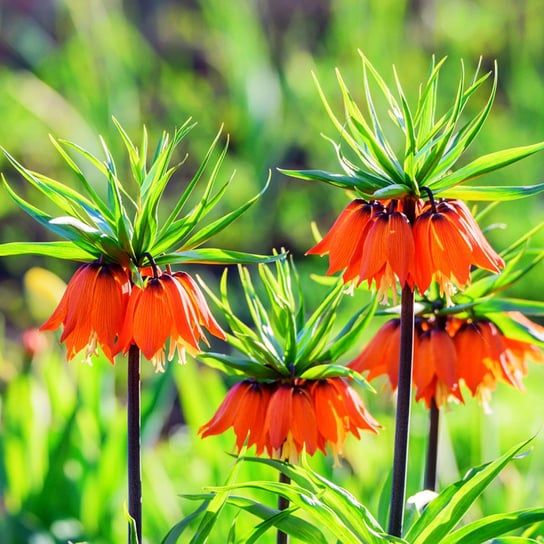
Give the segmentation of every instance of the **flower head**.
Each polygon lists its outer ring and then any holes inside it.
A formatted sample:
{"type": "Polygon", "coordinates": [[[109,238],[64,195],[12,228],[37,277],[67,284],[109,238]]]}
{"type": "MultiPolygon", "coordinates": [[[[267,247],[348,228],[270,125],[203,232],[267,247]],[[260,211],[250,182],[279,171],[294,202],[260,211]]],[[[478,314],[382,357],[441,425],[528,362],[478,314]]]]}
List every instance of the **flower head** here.
{"type": "MultiPolygon", "coordinates": [[[[487,319],[482,318],[477,320],[467,321],[461,324],[455,333],[454,340],[458,360],[460,377],[469,389],[472,395],[479,398],[483,405],[487,409],[491,393],[495,388],[498,381],[505,382],[520,390],[524,390],[522,379],[527,373],[526,361],[544,362],[544,357],[541,351],[532,343],[505,336],[493,322],[487,319]]],[[[516,312],[509,314],[519,322],[523,322],[536,330],[540,327],[516,312]]]]}
{"type": "Polygon", "coordinates": [[[323,452],[325,445],[329,447],[335,457],[343,452],[343,447],[347,433],[352,433],[356,438],[360,437],[359,430],[368,430],[375,433],[381,425],[371,416],[357,392],[351,387],[347,381],[341,378],[330,378],[321,380],[314,381],[310,386],[315,409],[319,440],[319,447],[323,452]]]}
{"type": "Polygon", "coordinates": [[[355,200],[346,207],[323,240],[306,253],[329,254],[329,274],[345,269],[343,276],[345,283],[354,279],[359,283],[366,280],[369,286],[375,283],[380,298],[386,301],[391,288],[395,294],[397,282],[402,286],[407,282],[412,282],[411,278],[415,255],[414,241],[410,224],[403,212],[390,209],[377,202],[369,203],[362,200],[355,200]]]}
{"type": "Polygon", "coordinates": [[[260,197],[260,193],[226,214],[210,217],[231,181],[218,187],[217,180],[227,148],[213,161],[214,151],[221,137],[219,133],[195,173],[187,178],[187,183],[168,213],[159,212],[166,188],[179,167],[171,164],[177,147],[195,125],[188,121],[171,135],[163,133],[150,160],[147,156],[149,146],[147,131],[143,129],[140,147],[136,146],[122,127],[114,120],[128,159],[127,173],[120,175],[112,153],[102,141],[105,161],[74,143],[52,141],[71,171],[77,171],[78,187],[72,187],[23,166],[7,152],[6,157],[16,171],[53,204],[57,210],[54,215],[37,207],[20,196],[4,181],[5,188],[16,203],[34,219],[65,240],[37,243],[28,241],[0,244],[0,255],[37,254],[90,263],[81,267],[71,280],[58,308],[42,328],[55,329],[64,324],[61,340],[66,342],[69,359],[84,348],[87,361],[99,345],[112,363],[115,355],[136,343],[160,370],[178,349],[182,360],[186,349],[193,353],[197,351],[199,339],[205,340],[203,329],[223,339],[224,334],[211,315],[201,292],[190,277],[182,272],[155,277],[156,264],[167,266],[190,263],[209,264],[225,264],[270,262],[282,256],[262,256],[200,246],[243,214],[260,197]],[[107,190],[97,190],[92,181],[102,178],[107,190]],[[87,178],[88,163],[98,171],[87,178]],[[80,168],[78,158],[87,165],[80,168]],[[170,351],[165,350],[169,338],[170,351]]]}
{"type": "Polygon", "coordinates": [[[77,270],[68,284],[59,304],[49,319],[41,326],[40,330],[54,330],[63,325],[63,332],[60,340],[66,343],[68,361],[84,348],[86,361],[90,363],[90,359],[100,345],[106,357],[113,363],[114,356],[121,351],[118,336],[123,325],[131,287],[127,270],[118,265],[101,263],[97,261],[82,266],[77,270]]]}
{"type": "MultiPolygon", "coordinates": [[[[417,318],[414,335],[413,383],[416,388],[416,400],[424,400],[428,408],[433,400],[439,406],[445,403],[449,398],[454,397],[462,401],[458,383],[456,353],[452,339],[444,329],[437,327],[434,319],[428,320],[417,318]]],[[[359,372],[368,371],[368,379],[370,380],[380,375],[386,374],[393,390],[397,389],[398,381],[400,345],[400,319],[393,319],[386,322],[379,330],[363,351],[348,366],[359,372]]]]}
{"type": "Polygon", "coordinates": [[[274,386],[269,384],[256,382],[252,380],[245,380],[236,384],[230,389],[225,398],[210,421],[205,424],[199,429],[199,433],[203,438],[212,435],[221,434],[232,426],[236,437],[236,445],[239,452],[246,441],[248,441],[248,447],[255,445],[258,456],[266,449],[271,452],[271,447],[268,440],[265,426],[265,422],[272,393],[274,386]]]}
{"type": "Polygon", "coordinates": [[[433,401],[440,407],[451,398],[463,401],[459,386],[458,363],[454,342],[446,330],[431,323],[423,321],[418,324],[416,335],[418,340],[414,347],[413,381],[416,386],[416,401],[423,400],[429,409],[433,401]]]}
{"type": "Polygon", "coordinates": [[[127,308],[126,317],[119,341],[123,351],[127,352],[131,344],[135,344],[147,359],[151,361],[157,371],[163,371],[166,360],[171,360],[177,350],[181,362],[185,361],[186,350],[194,356],[199,350],[199,340],[207,341],[202,327],[206,327],[214,335],[224,339],[224,333],[212,316],[202,294],[196,285],[185,272],[171,274],[165,273],[155,276],[143,276],[143,287],[135,285],[132,290],[127,308]],[[167,353],[167,341],[169,340],[169,349],[167,353]]]}
{"type": "MultiPolygon", "coordinates": [[[[544,354],[534,343],[507,336],[490,320],[485,318],[461,318],[449,316],[433,317],[416,317],[414,334],[413,383],[416,389],[416,400],[423,400],[429,408],[433,400],[439,408],[449,400],[464,401],[461,390],[462,384],[466,385],[471,395],[478,398],[487,410],[490,395],[499,380],[523,391],[522,379],[527,373],[527,361],[544,362],[544,354]]],[[[397,388],[400,344],[400,319],[391,319],[383,325],[361,353],[349,363],[349,367],[359,372],[368,372],[367,377],[370,381],[380,375],[386,375],[393,391],[397,388]]],[[[508,312],[508,317],[528,328],[535,337],[543,337],[544,328],[534,323],[518,312],[508,312]]]]}
{"type": "Polygon", "coordinates": [[[364,381],[357,373],[337,363],[337,359],[351,347],[362,330],[364,321],[375,310],[375,304],[363,309],[343,327],[342,332],[330,339],[332,327],[344,290],[342,281],[338,281],[308,319],[304,319],[302,295],[293,264],[286,261],[277,261],[275,265],[275,274],[265,265],[258,266],[263,289],[258,291],[252,281],[248,270],[240,267],[239,271],[247,305],[254,327],[250,327],[236,316],[228,302],[226,273],[221,284],[221,299],[211,294],[213,300],[226,314],[231,330],[226,339],[237,351],[238,355],[208,352],[198,355],[203,362],[210,360],[236,376],[245,375],[246,379],[231,390],[211,420],[200,429],[202,436],[221,433],[232,426],[239,451],[247,437],[249,446],[255,444],[258,455],[266,450],[269,456],[295,461],[303,450],[312,456],[318,449],[324,453],[329,450],[336,456],[341,453],[348,433],[358,437],[360,430],[377,431],[378,425],[366,409],[362,400],[345,379],[352,378],[364,381]]]}
{"type": "Polygon", "coordinates": [[[505,263],[500,256],[496,254],[487,241],[464,203],[458,200],[444,200],[435,205],[432,201],[425,204],[421,212],[416,218],[413,229],[417,255],[414,275],[415,283],[421,293],[425,293],[434,277],[440,287],[441,293],[451,298],[455,288],[463,289],[469,284],[471,266],[477,266],[498,273],[505,263]]]}
{"type": "Polygon", "coordinates": [[[236,439],[236,446],[239,452],[246,440],[248,447],[255,445],[257,456],[266,450],[268,455],[293,462],[297,460],[302,450],[312,456],[318,449],[324,453],[328,447],[336,458],[342,453],[344,442],[349,433],[359,438],[359,430],[377,431],[379,424],[371,417],[358,393],[342,378],[329,378],[321,380],[295,380],[291,383],[272,382],[262,383],[247,379],[235,385],[229,392],[211,420],[200,428],[199,433],[204,437],[222,433],[232,426],[236,439]]]}

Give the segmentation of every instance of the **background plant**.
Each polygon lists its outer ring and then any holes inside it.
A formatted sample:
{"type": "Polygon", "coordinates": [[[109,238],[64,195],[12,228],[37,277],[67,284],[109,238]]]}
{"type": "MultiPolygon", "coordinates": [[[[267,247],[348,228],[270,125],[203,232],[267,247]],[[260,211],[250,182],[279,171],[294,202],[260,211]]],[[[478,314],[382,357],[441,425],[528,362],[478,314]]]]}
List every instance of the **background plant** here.
{"type": "MultiPolygon", "coordinates": [[[[154,142],[164,127],[178,126],[190,115],[200,124],[190,137],[190,156],[202,157],[222,121],[233,140],[223,171],[236,170],[236,191],[224,203],[230,209],[259,191],[270,167],[302,168],[317,164],[332,170],[335,163],[328,142],[316,136],[323,128],[323,109],[309,74],[314,68],[327,95],[338,97],[332,69],[339,65],[348,87],[359,93],[360,65],[352,60],[357,47],[363,50],[380,72],[389,75],[393,62],[412,97],[431,54],[448,55],[452,67],[462,58],[472,65],[482,54],[486,69],[496,58],[501,69],[494,111],[466,159],[494,149],[536,141],[544,126],[544,116],[538,100],[544,85],[538,71],[544,61],[541,44],[542,10],[536,0],[520,4],[507,1],[413,2],[393,0],[294,2],[242,2],[239,10],[228,10],[220,0],[200,0],[188,6],[174,1],[146,2],[48,1],[20,2],[8,0],[1,7],[0,143],[22,162],[57,179],[65,169],[48,140],[48,134],[77,142],[99,154],[96,132],[121,146],[111,120],[112,113],[132,135],[144,121],[154,142]]],[[[104,399],[123,377],[106,361],[96,362],[93,369],[63,363],[60,349],[52,345],[38,358],[51,368],[51,379],[64,387],[50,386],[33,371],[23,380],[24,359],[20,331],[40,323],[52,309],[50,280],[27,280],[31,296],[24,295],[23,272],[33,265],[45,266],[67,279],[73,270],[68,264],[45,258],[1,260],[0,305],[5,325],[2,346],[2,448],[22,448],[30,429],[43,428],[43,414],[52,413],[48,433],[34,433],[33,459],[48,459],[58,434],[67,437],[63,457],[56,450],[54,471],[49,461],[36,465],[44,476],[33,479],[32,504],[26,501],[29,483],[21,488],[12,485],[14,476],[25,482],[30,459],[18,455],[2,456],[2,496],[19,495],[23,500],[6,500],[2,523],[12,526],[12,542],[26,542],[38,534],[54,542],[86,538],[92,542],[118,542],[125,527],[120,498],[106,489],[115,482],[106,471],[108,452],[122,447],[119,435],[85,440],[68,422],[83,384],[90,379],[98,391],[92,412],[82,409],[86,429],[104,429],[101,418],[114,418],[119,406],[104,399]],[[74,515],[86,525],[61,534],[55,522],[65,517],[67,489],[86,507],[74,515]],[[99,472],[97,478],[78,478],[70,469],[79,458],[99,472]],[[32,384],[33,395],[27,399],[9,391],[19,379],[32,384]],[[43,477],[48,474],[57,492],[53,501],[43,477]],[[64,380],[75,371],[78,379],[64,380]]],[[[195,493],[211,483],[222,484],[230,463],[231,437],[196,440],[196,429],[210,417],[226,391],[224,381],[209,369],[189,365],[182,370],[173,367],[171,384],[157,387],[163,378],[145,374],[144,406],[156,405],[152,412],[144,409],[144,483],[150,496],[143,522],[156,537],[194,506],[178,499],[176,482],[189,479],[195,493]],[[182,411],[177,391],[183,391],[182,411]]],[[[524,395],[500,386],[493,398],[491,415],[484,415],[475,401],[444,415],[439,481],[443,484],[456,480],[468,468],[495,457],[539,430],[544,369],[532,366],[524,395]]],[[[265,202],[258,204],[214,242],[218,246],[259,252],[282,245],[292,250],[302,277],[308,277],[307,267],[326,269],[324,260],[301,256],[314,241],[308,226],[312,218],[329,225],[346,201],[342,193],[328,188],[318,191],[274,173],[265,202]]],[[[379,490],[387,477],[392,429],[390,403],[381,394],[368,399],[370,410],[386,428],[379,435],[346,446],[346,462],[336,470],[317,458],[320,472],[347,487],[374,512],[379,512],[379,490]]],[[[535,455],[512,465],[476,507],[485,514],[531,506],[535,496],[543,496],[543,458],[535,455]],[[516,494],[506,491],[516,484],[516,494]]],[[[541,199],[532,199],[495,207],[485,224],[509,224],[506,230],[495,229],[487,233],[496,249],[503,249],[541,219],[541,199]]],[[[0,240],[42,239],[44,235],[5,198],[0,200],[0,240]]],[[[409,495],[419,488],[425,447],[426,411],[418,405],[414,406],[409,495]]],[[[534,156],[513,167],[493,176],[493,183],[528,184],[541,181],[541,159],[534,156]]],[[[507,294],[528,299],[539,292],[540,265],[507,294]]],[[[307,282],[302,286],[310,304],[324,295],[326,288],[307,282]]],[[[262,469],[242,467],[241,479],[265,479],[262,469]]],[[[444,71],[444,89],[455,89],[456,71],[444,71]]],[[[211,283],[223,268],[204,273],[211,283]]],[[[218,528],[218,534],[229,534],[229,523],[218,528]]],[[[536,436],[535,449],[542,449],[542,436],[536,436]]],[[[347,300],[346,315],[354,309],[347,300]]],[[[541,234],[533,243],[542,246],[541,234]]]]}

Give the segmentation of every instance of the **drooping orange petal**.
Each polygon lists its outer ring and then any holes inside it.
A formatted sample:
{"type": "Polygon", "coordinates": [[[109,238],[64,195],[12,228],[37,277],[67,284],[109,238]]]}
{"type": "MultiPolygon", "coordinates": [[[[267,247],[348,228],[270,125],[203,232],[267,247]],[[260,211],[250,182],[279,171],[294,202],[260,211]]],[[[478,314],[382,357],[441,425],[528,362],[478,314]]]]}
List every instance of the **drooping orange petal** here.
{"type": "Polygon", "coordinates": [[[408,277],[413,275],[415,251],[414,239],[411,224],[405,215],[399,212],[394,212],[389,215],[386,254],[387,261],[398,278],[402,287],[408,279],[408,277]]]}
{"type": "Polygon", "coordinates": [[[464,287],[469,280],[472,255],[470,243],[464,235],[446,215],[435,213],[431,219],[431,250],[434,270],[440,272],[447,278],[459,287],[464,287]]]}
{"type": "Polygon", "coordinates": [[[109,267],[102,267],[96,279],[94,295],[91,301],[90,313],[91,317],[91,327],[96,333],[99,342],[106,356],[113,364],[113,357],[120,351],[116,339],[123,324],[130,290],[128,275],[121,267],[111,266],[109,267]]]}
{"type": "Polygon", "coordinates": [[[93,300],[96,281],[97,276],[100,270],[100,266],[95,263],[89,263],[79,269],[81,272],[73,277],[70,283],[70,291],[68,300],[69,306],[64,323],[64,329],[60,339],[61,343],[73,330],[78,329],[82,334],[86,333],[89,338],[91,331],[91,316],[89,311],[91,302],[93,300]]]}
{"type": "Polygon", "coordinates": [[[222,402],[211,419],[199,428],[198,433],[203,438],[208,436],[221,434],[233,425],[240,405],[240,401],[246,394],[251,385],[250,381],[244,381],[236,384],[230,389],[222,402]]]}
{"type": "Polygon", "coordinates": [[[315,383],[312,389],[312,393],[318,430],[320,435],[323,437],[325,442],[330,442],[337,445],[340,441],[339,439],[343,438],[340,433],[343,426],[340,418],[337,412],[338,394],[336,390],[330,386],[328,380],[320,380],[315,383]]]}
{"type": "Polygon", "coordinates": [[[359,274],[359,282],[367,280],[370,282],[383,270],[387,261],[387,252],[389,229],[389,218],[387,212],[382,212],[375,214],[372,218],[372,223],[369,229],[364,243],[359,274]]]}
{"type": "Polygon", "coordinates": [[[479,321],[479,326],[482,336],[483,341],[487,350],[485,361],[495,378],[502,380],[517,388],[519,384],[511,373],[508,364],[506,350],[503,340],[503,336],[497,328],[492,322],[485,320],[479,321]]]}
{"type": "Polygon", "coordinates": [[[426,211],[416,218],[413,228],[413,232],[415,248],[415,254],[414,281],[420,293],[424,294],[429,287],[434,273],[434,266],[431,251],[431,223],[432,211],[426,211]]]}
{"type": "Polygon", "coordinates": [[[253,419],[248,445],[250,446],[255,444],[256,448],[256,454],[259,455],[266,449],[270,455],[272,452],[272,448],[268,442],[268,431],[266,425],[266,420],[269,404],[272,394],[276,387],[276,384],[255,384],[252,390],[254,396],[258,396],[259,398],[253,411],[253,419]]]}
{"type": "Polygon", "coordinates": [[[450,200],[450,205],[454,207],[457,213],[463,220],[467,226],[467,230],[471,233],[473,240],[473,248],[474,264],[482,268],[495,272],[499,272],[505,265],[504,261],[493,249],[483,234],[477,223],[465,204],[460,200],[450,200]]]}
{"type": "Polygon", "coordinates": [[[293,387],[286,385],[281,385],[272,395],[270,399],[266,417],[265,426],[268,430],[268,441],[273,450],[279,451],[287,437],[290,430],[292,410],[292,399],[293,387]]]}
{"type": "Polygon", "coordinates": [[[245,394],[238,399],[236,415],[232,424],[236,437],[236,444],[239,452],[242,447],[247,438],[249,447],[253,444],[250,442],[251,434],[257,423],[262,427],[264,424],[264,420],[259,422],[254,418],[259,412],[259,406],[261,399],[258,388],[255,384],[251,384],[251,387],[246,388],[245,394]]]}
{"type": "Polygon", "coordinates": [[[197,317],[189,297],[183,287],[170,275],[164,274],[159,277],[164,289],[164,294],[172,317],[171,323],[172,327],[169,333],[172,342],[189,348],[192,353],[198,352],[198,339],[202,337],[203,333],[197,322],[197,317]]]}
{"type": "Polygon", "coordinates": [[[459,376],[465,383],[474,397],[477,393],[479,388],[484,381],[485,376],[490,374],[485,362],[486,350],[480,329],[477,324],[469,322],[461,326],[453,338],[456,350],[459,376]]]}
{"type": "Polygon", "coordinates": [[[298,454],[304,449],[311,455],[315,453],[318,443],[318,436],[315,411],[310,395],[303,386],[298,386],[293,389],[292,400],[292,409],[290,429],[297,449],[298,454]]]}
{"type": "Polygon", "coordinates": [[[435,372],[432,347],[431,342],[431,331],[427,331],[419,336],[419,343],[418,350],[414,352],[413,376],[413,380],[417,388],[418,392],[423,391],[431,384],[435,376],[435,372]]]}
{"type": "Polygon", "coordinates": [[[424,399],[428,408],[431,404],[433,399],[438,407],[445,403],[451,395],[459,400],[463,401],[458,385],[457,353],[452,339],[446,331],[440,328],[432,328],[418,336],[419,344],[414,350],[414,382],[417,388],[416,400],[424,399]]]}
{"type": "MultiPolygon", "coordinates": [[[[166,342],[172,330],[173,324],[173,318],[171,309],[166,297],[164,287],[158,278],[151,278],[146,281],[144,288],[138,294],[138,302],[134,309],[132,328],[132,335],[134,343],[138,346],[144,355],[148,360],[152,360],[159,352],[164,350],[166,342]]],[[[141,288],[134,288],[133,293],[137,290],[141,288]]]]}
{"type": "Polygon", "coordinates": [[[69,301],[74,290],[74,285],[78,284],[78,279],[81,274],[85,274],[88,265],[84,265],[76,270],[65,290],[58,305],[47,321],[41,325],[40,330],[56,330],[65,320],[68,313],[71,308],[70,302],[69,301]]]}
{"type": "Polygon", "coordinates": [[[373,417],[367,409],[363,401],[356,391],[343,380],[337,379],[332,383],[344,400],[344,404],[347,416],[346,421],[346,430],[350,432],[358,438],[359,434],[358,429],[368,430],[376,434],[381,426],[373,417]]]}
{"type": "Polygon", "coordinates": [[[431,351],[435,370],[438,377],[448,388],[453,390],[456,385],[458,377],[457,362],[457,355],[455,350],[455,346],[452,339],[446,331],[441,329],[434,329],[431,333],[431,351]]]}
{"type": "Polygon", "coordinates": [[[215,336],[224,340],[225,338],[225,334],[211,313],[203,294],[194,280],[185,272],[177,272],[172,275],[176,280],[180,282],[191,299],[199,324],[205,326],[208,331],[215,336]]]}
{"type": "Polygon", "coordinates": [[[396,390],[398,379],[398,369],[400,349],[400,319],[393,319],[386,322],[378,331],[360,354],[347,365],[358,372],[370,371],[366,378],[371,380],[380,375],[387,374],[389,378],[392,388],[396,390]]]}

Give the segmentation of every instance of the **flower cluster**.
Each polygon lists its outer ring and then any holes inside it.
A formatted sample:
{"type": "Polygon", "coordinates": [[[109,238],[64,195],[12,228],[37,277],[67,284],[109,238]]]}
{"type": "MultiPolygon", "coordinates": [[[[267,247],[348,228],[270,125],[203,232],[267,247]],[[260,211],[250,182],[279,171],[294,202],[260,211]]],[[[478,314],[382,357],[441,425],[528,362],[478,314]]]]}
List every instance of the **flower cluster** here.
{"type": "Polygon", "coordinates": [[[265,451],[270,456],[295,461],[303,450],[312,456],[318,449],[325,454],[327,446],[336,458],[342,451],[346,436],[350,433],[359,438],[359,430],[377,431],[379,425],[368,412],[360,396],[342,377],[317,380],[295,379],[292,383],[272,382],[267,383],[245,380],[236,384],[229,392],[211,420],[198,430],[202,437],[219,434],[232,427],[236,436],[236,445],[239,452],[247,439],[248,448],[255,445],[257,456],[265,451]]]}
{"type": "Polygon", "coordinates": [[[223,312],[231,329],[226,334],[227,342],[239,352],[235,354],[204,352],[198,356],[202,361],[222,369],[231,376],[245,377],[230,390],[212,418],[199,431],[203,437],[219,434],[232,427],[236,436],[236,445],[239,451],[246,441],[249,447],[255,445],[257,455],[265,452],[270,456],[294,461],[303,450],[311,456],[317,451],[331,451],[335,457],[342,453],[344,443],[349,433],[359,438],[359,430],[377,432],[379,425],[368,412],[360,396],[348,381],[366,383],[358,373],[337,362],[340,356],[353,346],[375,309],[375,303],[363,309],[350,320],[335,337],[331,334],[339,305],[344,296],[342,281],[336,283],[312,314],[306,320],[302,311],[305,307],[294,265],[286,260],[275,262],[275,273],[266,265],[258,265],[264,295],[259,295],[246,268],[239,268],[241,282],[254,327],[250,327],[236,316],[230,306],[227,294],[227,273],[223,277],[220,298],[210,294],[213,301],[223,312]]]}
{"type": "MultiPolygon", "coordinates": [[[[544,356],[534,343],[506,336],[489,318],[468,319],[448,316],[443,319],[416,317],[414,340],[413,381],[416,391],[416,400],[423,400],[429,408],[433,400],[439,408],[450,399],[463,400],[461,385],[465,385],[473,396],[479,398],[483,405],[487,407],[490,395],[500,380],[518,389],[523,390],[522,378],[527,374],[527,361],[544,362],[544,356]]],[[[359,372],[368,372],[368,380],[383,374],[387,375],[392,388],[397,389],[400,341],[400,319],[392,319],[385,323],[362,352],[348,366],[359,372]]],[[[508,317],[528,328],[536,336],[542,336],[544,328],[526,318],[518,312],[509,312],[508,317]]]]}
{"type": "Polygon", "coordinates": [[[152,275],[146,269],[142,270],[142,286],[134,284],[127,269],[118,265],[96,261],[80,267],[71,279],[57,308],[52,315],[42,326],[41,330],[54,330],[63,325],[61,340],[67,345],[67,359],[71,360],[80,351],[85,350],[85,359],[88,363],[100,345],[106,357],[113,363],[115,354],[128,352],[131,345],[136,345],[153,365],[157,371],[163,370],[165,361],[173,358],[174,352],[178,351],[180,361],[185,361],[185,350],[194,355],[199,349],[198,343],[201,339],[207,343],[203,327],[217,337],[224,338],[224,333],[214,319],[198,286],[186,272],[162,273],[157,267],[152,275]],[[169,339],[169,353],[165,349],[169,339]]]}
{"type": "Polygon", "coordinates": [[[442,293],[451,298],[456,288],[463,289],[469,283],[471,266],[477,266],[497,273],[504,265],[502,258],[491,248],[465,204],[459,200],[441,200],[436,204],[432,198],[427,202],[418,199],[415,204],[413,225],[403,210],[403,201],[367,201],[360,199],[353,200],[342,212],[324,238],[306,253],[320,255],[329,254],[328,275],[344,269],[343,278],[345,282],[356,280],[357,284],[367,280],[369,287],[375,283],[380,299],[386,303],[390,290],[396,293],[397,281],[402,288],[406,282],[412,289],[416,286],[422,295],[435,279],[442,293]]]}

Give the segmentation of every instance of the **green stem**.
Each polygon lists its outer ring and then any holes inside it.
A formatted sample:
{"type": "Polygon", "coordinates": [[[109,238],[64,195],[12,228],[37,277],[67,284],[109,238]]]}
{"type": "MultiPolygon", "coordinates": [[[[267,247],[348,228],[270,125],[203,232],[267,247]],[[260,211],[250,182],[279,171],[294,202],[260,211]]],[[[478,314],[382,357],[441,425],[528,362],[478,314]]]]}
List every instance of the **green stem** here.
{"type": "Polygon", "coordinates": [[[424,484],[424,488],[434,491],[436,487],[437,468],[438,446],[438,436],[440,411],[436,404],[434,397],[431,402],[429,413],[429,434],[427,452],[425,475],[424,484]]]}
{"type": "MultiPolygon", "coordinates": [[[[289,544],[289,536],[278,528],[276,544],[289,544]]],[[[282,511],[289,508],[289,500],[284,497],[280,495],[278,498],[278,510],[282,511]]],[[[290,478],[281,471],[279,477],[279,483],[290,484],[290,478]]]]}
{"type": "MultiPolygon", "coordinates": [[[[400,325],[400,345],[397,401],[395,425],[394,453],[392,479],[392,489],[391,496],[388,531],[390,535],[400,537],[402,533],[406,487],[407,468],[412,386],[413,348],[414,326],[414,290],[406,283],[402,290],[400,325]]],[[[404,201],[404,213],[412,225],[415,219],[415,202],[409,199],[404,201]]]]}
{"type": "MultiPolygon", "coordinates": [[[[137,542],[142,543],[142,495],[141,472],[141,443],[140,372],[140,349],[135,345],[131,345],[128,356],[127,415],[128,447],[128,513],[134,521],[137,542]]],[[[133,528],[129,525],[128,543],[131,543],[133,528]]]]}

